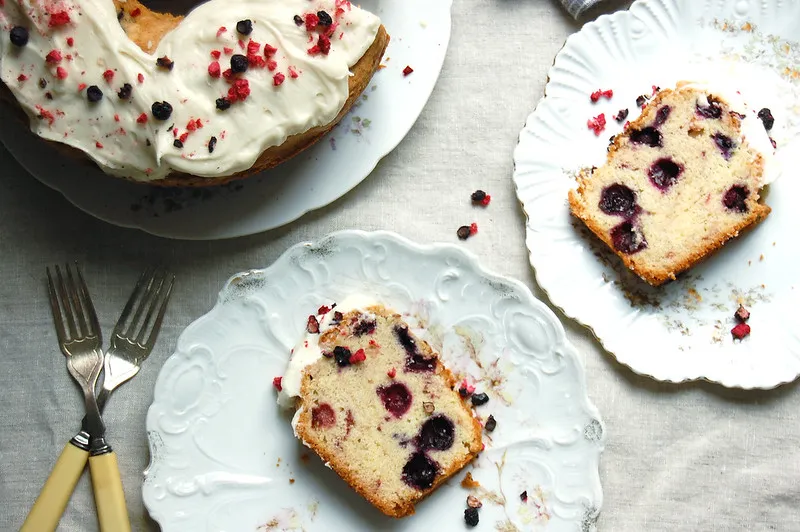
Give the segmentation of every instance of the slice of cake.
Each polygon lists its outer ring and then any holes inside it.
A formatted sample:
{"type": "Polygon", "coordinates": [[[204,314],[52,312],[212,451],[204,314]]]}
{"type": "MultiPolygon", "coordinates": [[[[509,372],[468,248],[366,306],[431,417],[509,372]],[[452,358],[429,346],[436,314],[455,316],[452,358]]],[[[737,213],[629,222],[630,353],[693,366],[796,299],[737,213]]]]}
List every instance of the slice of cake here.
{"type": "Polygon", "coordinates": [[[572,213],[615,252],[632,271],[654,286],[664,283],[703,259],[741,231],[765,218],[771,209],[760,202],[764,161],[761,153],[752,148],[742,133],[743,120],[756,121],[757,117],[740,114],[721,98],[695,87],[685,86],[672,90],[662,90],[646,105],[641,115],[613,139],[604,166],[584,171],[579,177],[577,190],[570,190],[569,201],[572,213]]]}
{"type": "Polygon", "coordinates": [[[309,316],[306,337],[293,352],[286,374],[282,379],[279,403],[294,403],[297,409],[293,422],[296,435],[357,492],[388,516],[403,517],[414,513],[414,505],[476,457],[482,449],[481,426],[456,389],[456,380],[427,343],[415,337],[400,317],[381,306],[371,306],[362,310],[341,311],[323,307],[317,316],[309,316]]]}

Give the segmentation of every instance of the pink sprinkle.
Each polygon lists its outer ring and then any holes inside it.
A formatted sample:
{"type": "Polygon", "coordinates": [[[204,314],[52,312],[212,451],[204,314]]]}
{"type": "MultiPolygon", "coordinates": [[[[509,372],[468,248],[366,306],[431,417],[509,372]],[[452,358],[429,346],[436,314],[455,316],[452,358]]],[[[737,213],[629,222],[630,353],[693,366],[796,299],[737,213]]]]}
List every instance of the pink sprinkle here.
{"type": "Polygon", "coordinates": [[[185,143],[188,138],[189,134],[188,132],[184,132],[179,138],[179,139],[181,143],[185,143]]]}
{"type": "Polygon", "coordinates": [[[139,83],[143,83],[145,78],[144,79],[144,75],[141,73],[139,73],[137,77],[139,83]]]}
{"type": "Polygon", "coordinates": [[[605,129],[606,123],[605,115],[602,113],[597,116],[587,121],[587,127],[593,131],[597,137],[601,132],[605,129]]]}
{"type": "Polygon", "coordinates": [[[57,67],[56,71],[56,75],[58,79],[66,79],[68,76],[67,70],[65,68],[61,67],[57,67]]]}
{"type": "Polygon", "coordinates": [[[474,235],[477,234],[478,230],[478,226],[477,223],[472,223],[470,226],[470,235],[474,235]]]}
{"type": "Polygon", "coordinates": [[[282,377],[274,377],[273,381],[273,385],[276,389],[278,392],[282,391],[282,377]]]}
{"type": "Polygon", "coordinates": [[[78,90],[79,92],[84,90],[87,86],[88,85],[84,83],[80,83],[78,86],[78,90]]]}
{"type": "Polygon", "coordinates": [[[113,80],[114,76],[114,72],[112,70],[108,69],[103,74],[104,79],[109,83],[113,80]]]}
{"type": "Polygon", "coordinates": [[[274,71],[277,67],[277,62],[273,60],[269,60],[268,62],[267,60],[267,67],[269,71],[274,71]]]}
{"type": "Polygon", "coordinates": [[[96,144],[95,144],[98,149],[103,149],[103,144],[102,144],[98,141],[97,140],[96,144]]]}
{"type": "Polygon", "coordinates": [[[61,63],[62,59],[62,55],[60,51],[55,49],[48,52],[45,58],[46,62],[53,64],[61,63]]]}
{"type": "Polygon", "coordinates": [[[51,27],[57,27],[65,25],[69,23],[70,19],[69,14],[65,11],[61,11],[50,14],[50,19],[48,25],[51,27]]]}
{"type": "Polygon", "coordinates": [[[391,378],[395,378],[396,374],[396,370],[393,366],[387,373],[387,375],[391,378]]]}
{"type": "Polygon", "coordinates": [[[73,47],[74,43],[74,38],[72,37],[68,37],[66,40],[66,42],[69,47],[73,47]]]}
{"type": "Polygon", "coordinates": [[[194,120],[190,120],[187,125],[186,128],[188,131],[194,131],[197,129],[196,124],[194,120]]]}
{"type": "Polygon", "coordinates": [[[223,50],[226,55],[231,55],[233,52],[233,48],[228,47],[224,47],[223,50]]]}
{"type": "Polygon", "coordinates": [[[250,39],[247,44],[247,54],[249,55],[258,53],[261,47],[260,43],[257,42],[251,39],[250,39]]]}
{"type": "Polygon", "coordinates": [[[210,53],[211,56],[215,59],[219,59],[221,56],[221,52],[218,50],[212,50],[210,53]]]}
{"type": "Polygon", "coordinates": [[[288,68],[289,74],[291,78],[295,79],[299,77],[299,74],[293,66],[289,66],[288,68]]]}
{"type": "Polygon", "coordinates": [[[403,71],[403,73],[404,77],[410,75],[414,71],[410,66],[406,66],[403,71]]]}
{"type": "Polygon", "coordinates": [[[146,123],[148,120],[147,114],[142,112],[136,120],[137,123],[142,124],[146,123]]]}
{"type": "Polygon", "coordinates": [[[312,31],[318,26],[319,22],[319,18],[316,14],[312,13],[305,14],[305,24],[307,31],[312,31]]]}
{"type": "Polygon", "coordinates": [[[590,95],[590,100],[595,104],[602,96],[610,100],[613,96],[613,90],[609,89],[610,90],[598,90],[594,92],[590,95]]]}
{"type": "Polygon", "coordinates": [[[273,82],[274,86],[278,86],[282,84],[285,80],[285,75],[282,73],[278,73],[273,76],[273,82]]]}
{"type": "Polygon", "coordinates": [[[227,31],[226,27],[222,26],[221,26],[218,30],[216,34],[217,38],[218,38],[227,31]]]}
{"type": "Polygon", "coordinates": [[[465,390],[467,394],[471,395],[475,390],[475,386],[469,384],[465,377],[464,378],[459,388],[461,390],[465,390]]]}
{"type": "Polygon", "coordinates": [[[362,362],[366,360],[366,355],[364,349],[359,349],[349,357],[349,363],[354,364],[362,362]]]}
{"type": "Polygon", "coordinates": [[[277,48],[274,47],[268,44],[264,44],[264,56],[269,57],[277,53],[277,48]]]}
{"type": "Polygon", "coordinates": [[[735,339],[742,340],[751,333],[751,328],[748,324],[744,323],[738,323],[731,331],[732,335],[735,339]]]}
{"type": "Polygon", "coordinates": [[[219,78],[221,74],[221,69],[220,65],[218,61],[213,61],[213,62],[209,64],[208,71],[208,72],[210,76],[215,78],[219,78]]]}
{"type": "Polygon", "coordinates": [[[28,78],[29,77],[23,74],[21,74],[17,77],[17,81],[22,82],[26,81],[28,78]]]}
{"type": "Polygon", "coordinates": [[[120,122],[120,118],[118,114],[116,114],[114,115],[114,119],[116,122],[120,122]]]}

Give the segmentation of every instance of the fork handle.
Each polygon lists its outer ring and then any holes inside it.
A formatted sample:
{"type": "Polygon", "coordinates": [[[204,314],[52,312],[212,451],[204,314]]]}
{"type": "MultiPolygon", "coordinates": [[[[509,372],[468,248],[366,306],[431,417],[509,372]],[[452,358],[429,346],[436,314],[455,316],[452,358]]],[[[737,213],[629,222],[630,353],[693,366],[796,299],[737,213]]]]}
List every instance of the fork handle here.
{"type": "Polygon", "coordinates": [[[67,443],[21,528],[19,532],[46,532],[56,530],[65,509],[89,457],[88,451],[79,448],[71,443],[67,443]]]}
{"type": "Polygon", "coordinates": [[[89,462],[94,494],[98,515],[98,520],[101,532],[130,532],[131,529],[116,454],[112,451],[107,453],[90,457],[89,462]]]}

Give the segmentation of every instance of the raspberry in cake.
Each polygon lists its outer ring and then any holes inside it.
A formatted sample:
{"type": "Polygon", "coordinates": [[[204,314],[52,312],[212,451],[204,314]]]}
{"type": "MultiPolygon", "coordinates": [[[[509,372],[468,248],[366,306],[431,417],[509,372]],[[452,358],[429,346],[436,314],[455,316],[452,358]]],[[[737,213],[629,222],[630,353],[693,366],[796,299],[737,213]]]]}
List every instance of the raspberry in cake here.
{"type": "Polygon", "coordinates": [[[291,363],[283,379],[282,404],[291,399],[297,408],[293,423],[296,435],[357,492],[389,517],[403,517],[414,513],[414,505],[435,490],[439,485],[475,458],[482,448],[481,427],[465,399],[459,395],[455,378],[427,343],[415,336],[399,316],[381,306],[372,306],[363,310],[340,312],[335,308],[321,307],[319,316],[309,317],[306,338],[293,354],[303,366],[297,390],[297,363],[291,363]]]}
{"type": "Polygon", "coordinates": [[[654,286],[676,278],[678,274],[699,262],[745,229],[759,222],[769,214],[770,208],[762,203],[759,194],[763,186],[764,159],[761,153],[752,147],[742,130],[744,120],[757,121],[756,115],[747,116],[736,111],[723,99],[704,90],[689,86],[662,90],[646,104],[641,115],[614,138],[604,166],[581,172],[577,190],[570,190],[569,201],[572,213],[619,256],[628,268],[654,286]]]}

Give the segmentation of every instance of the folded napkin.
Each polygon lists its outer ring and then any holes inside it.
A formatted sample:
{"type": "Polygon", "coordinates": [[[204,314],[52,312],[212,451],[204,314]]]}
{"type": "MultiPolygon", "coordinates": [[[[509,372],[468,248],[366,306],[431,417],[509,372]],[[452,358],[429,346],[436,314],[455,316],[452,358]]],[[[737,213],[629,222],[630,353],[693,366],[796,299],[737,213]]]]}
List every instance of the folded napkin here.
{"type": "Polygon", "coordinates": [[[562,3],[567,10],[572,16],[576,18],[580,16],[584,11],[593,6],[602,0],[561,0],[562,3]]]}

